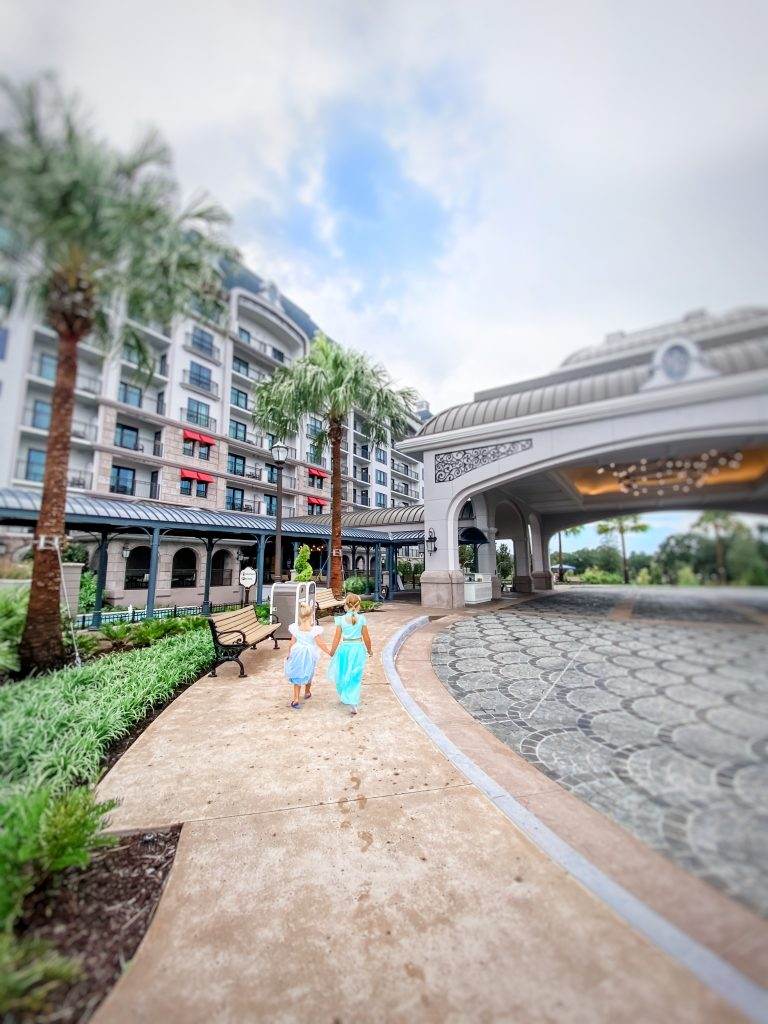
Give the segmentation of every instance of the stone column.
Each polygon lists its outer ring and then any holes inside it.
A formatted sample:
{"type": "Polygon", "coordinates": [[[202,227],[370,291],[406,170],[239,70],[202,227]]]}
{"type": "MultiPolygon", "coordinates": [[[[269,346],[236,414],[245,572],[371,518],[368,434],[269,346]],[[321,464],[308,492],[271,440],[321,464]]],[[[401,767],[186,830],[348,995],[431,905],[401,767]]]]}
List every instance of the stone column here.
{"type": "Polygon", "coordinates": [[[460,568],[457,521],[452,513],[449,499],[435,499],[425,501],[424,535],[425,539],[425,569],[421,577],[421,603],[425,606],[443,609],[463,607],[465,603],[464,594],[465,577],[460,568]],[[434,530],[436,549],[430,554],[428,542],[430,530],[434,530]]]}
{"type": "Polygon", "coordinates": [[[478,573],[490,578],[492,585],[492,595],[494,599],[501,597],[501,584],[497,574],[496,551],[496,528],[489,526],[483,525],[478,527],[488,536],[488,544],[481,545],[478,550],[478,573]]]}
{"type": "Polygon", "coordinates": [[[531,574],[534,590],[553,590],[553,580],[549,564],[548,547],[549,538],[543,538],[540,522],[537,516],[533,515],[530,518],[530,524],[532,548],[532,561],[533,565],[531,574]]]}
{"type": "Polygon", "coordinates": [[[530,555],[527,535],[519,538],[513,538],[514,556],[514,591],[522,593],[531,593],[534,589],[530,566],[530,555]]]}

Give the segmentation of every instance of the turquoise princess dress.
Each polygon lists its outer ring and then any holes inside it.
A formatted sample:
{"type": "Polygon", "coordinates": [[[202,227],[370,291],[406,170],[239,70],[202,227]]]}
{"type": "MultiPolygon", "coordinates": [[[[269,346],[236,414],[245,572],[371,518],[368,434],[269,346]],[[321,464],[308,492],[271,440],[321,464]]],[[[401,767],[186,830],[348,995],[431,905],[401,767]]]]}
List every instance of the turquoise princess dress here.
{"type": "Polygon", "coordinates": [[[328,678],[335,686],[341,703],[355,707],[360,703],[361,683],[367,659],[367,652],[362,637],[362,631],[366,623],[365,615],[356,614],[356,623],[351,623],[352,615],[348,613],[340,616],[335,616],[335,624],[342,630],[342,638],[328,668],[328,678]]]}

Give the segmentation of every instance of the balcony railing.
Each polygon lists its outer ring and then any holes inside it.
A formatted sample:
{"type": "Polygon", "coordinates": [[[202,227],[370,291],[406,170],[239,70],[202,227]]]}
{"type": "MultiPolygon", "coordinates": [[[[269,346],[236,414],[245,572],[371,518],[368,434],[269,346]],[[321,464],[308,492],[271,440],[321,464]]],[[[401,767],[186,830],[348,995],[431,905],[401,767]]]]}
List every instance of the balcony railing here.
{"type": "MultiPolygon", "coordinates": [[[[38,356],[33,358],[30,364],[30,373],[35,376],[51,384],[55,383],[57,364],[57,359],[38,356]]],[[[101,394],[101,378],[79,373],[76,378],[75,390],[84,393],[96,395],[101,394]]]]}
{"type": "Polygon", "coordinates": [[[239,368],[233,364],[232,372],[242,377],[256,382],[260,382],[269,378],[269,374],[249,366],[245,368],[239,368]]]}
{"type": "Polygon", "coordinates": [[[159,495],[159,484],[155,482],[137,481],[135,480],[131,483],[118,480],[112,480],[109,487],[110,493],[118,494],[126,496],[143,497],[153,499],[158,499],[159,495]]]}
{"type": "Polygon", "coordinates": [[[218,397],[219,391],[219,387],[217,383],[209,378],[195,373],[187,369],[183,371],[183,383],[187,386],[201,391],[214,397],[218,397]]]}
{"type": "Polygon", "coordinates": [[[206,414],[190,410],[183,407],[180,410],[179,418],[182,422],[186,422],[198,426],[206,428],[212,431],[216,431],[217,423],[216,419],[206,414]]]}
{"type": "MultiPolygon", "coordinates": [[[[295,489],[296,485],[296,477],[283,473],[282,481],[284,488],[295,489]]],[[[277,476],[276,472],[271,472],[267,469],[266,477],[262,477],[264,483],[276,486],[277,484],[277,476]]]]}
{"type": "Polygon", "coordinates": [[[235,427],[230,423],[228,436],[232,440],[241,444],[245,444],[264,449],[268,447],[265,437],[262,435],[255,434],[250,431],[246,431],[244,436],[240,436],[235,427]]]}
{"type": "Polygon", "coordinates": [[[185,338],[186,346],[197,353],[214,362],[221,363],[221,351],[219,347],[213,343],[208,343],[192,332],[187,332],[185,338]]]}
{"type": "Polygon", "coordinates": [[[308,454],[308,461],[311,465],[327,469],[328,465],[328,461],[326,457],[313,458],[310,450],[308,454]]]}
{"type": "Polygon", "coordinates": [[[354,444],[353,449],[353,453],[355,457],[368,461],[371,461],[370,456],[370,450],[368,446],[354,444]]]}
{"type": "Polygon", "coordinates": [[[415,498],[419,496],[414,489],[409,488],[405,485],[400,484],[396,481],[392,481],[392,491],[397,494],[415,498]]]}
{"type": "MultiPolygon", "coordinates": [[[[15,478],[32,483],[42,483],[44,478],[45,465],[37,463],[28,463],[24,457],[17,460],[15,478]]],[[[93,473],[88,470],[74,469],[70,467],[67,472],[67,487],[75,489],[91,489],[93,473]]]]}
{"type": "Polygon", "coordinates": [[[281,351],[252,336],[246,336],[238,333],[232,335],[235,340],[247,346],[254,351],[267,358],[272,365],[288,365],[291,361],[290,357],[281,352],[279,356],[274,356],[274,351],[281,351]]]}
{"type": "Polygon", "coordinates": [[[261,514],[261,506],[259,502],[250,503],[233,498],[227,498],[225,504],[226,510],[231,511],[243,512],[261,514]]]}
{"type": "Polygon", "coordinates": [[[416,481],[419,481],[419,474],[413,471],[403,463],[399,463],[392,459],[391,464],[392,471],[416,481]]]}
{"type": "MultiPolygon", "coordinates": [[[[32,407],[27,407],[24,411],[22,422],[24,426],[30,427],[47,433],[50,428],[50,410],[46,412],[32,407]]],[[[72,438],[78,440],[95,441],[97,434],[97,426],[94,422],[73,419],[70,432],[72,438]]]]}
{"type": "Polygon", "coordinates": [[[229,401],[231,407],[246,412],[251,412],[253,409],[253,403],[247,395],[244,398],[239,395],[237,397],[230,392],[229,401]]]}

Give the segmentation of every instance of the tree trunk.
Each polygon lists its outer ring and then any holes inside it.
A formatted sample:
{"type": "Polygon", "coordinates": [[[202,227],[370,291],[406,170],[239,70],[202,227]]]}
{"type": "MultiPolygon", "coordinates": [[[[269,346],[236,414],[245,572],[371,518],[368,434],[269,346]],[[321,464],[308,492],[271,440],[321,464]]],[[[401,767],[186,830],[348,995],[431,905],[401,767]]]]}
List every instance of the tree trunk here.
{"type": "Polygon", "coordinates": [[[723,542],[719,527],[716,522],[714,526],[716,559],[718,575],[718,581],[721,586],[726,583],[726,571],[723,546],[723,542]]]}
{"type": "Polygon", "coordinates": [[[341,495],[341,452],[342,424],[338,421],[331,420],[329,424],[329,433],[331,452],[332,489],[331,498],[331,572],[330,585],[335,596],[340,599],[343,594],[343,581],[342,564],[341,495]]]}
{"type": "Polygon", "coordinates": [[[626,552],[625,537],[625,533],[623,529],[619,529],[621,544],[621,548],[623,571],[624,585],[629,584],[629,578],[626,552]]]}
{"type": "Polygon", "coordinates": [[[560,530],[558,533],[559,565],[558,576],[559,583],[563,583],[563,563],[562,540],[562,533],[560,530]]]}
{"type": "MultiPolygon", "coordinates": [[[[34,537],[56,538],[63,547],[65,536],[65,508],[77,362],[77,336],[59,334],[57,374],[54,387],[40,512],[34,537]]],[[[53,546],[42,550],[35,546],[33,568],[27,616],[19,650],[22,676],[34,670],[48,670],[61,665],[65,659],[61,625],[59,556],[53,546]]]]}

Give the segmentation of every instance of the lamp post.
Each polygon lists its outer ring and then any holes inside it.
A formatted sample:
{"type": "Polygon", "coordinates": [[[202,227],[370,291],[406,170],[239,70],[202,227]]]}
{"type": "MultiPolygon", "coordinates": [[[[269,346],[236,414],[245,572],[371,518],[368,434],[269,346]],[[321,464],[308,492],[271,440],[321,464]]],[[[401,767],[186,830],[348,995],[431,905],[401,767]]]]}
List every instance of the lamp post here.
{"type": "Polygon", "coordinates": [[[284,466],[288,456],[288,449],[286,445],[278,443],[273,445],[271,450],[272,458],[277,470],[277,489],[276,512],[275,541],[275,556],[273,577],[275,582],[280,582],[282,571],[281,544],[282,540],[282,509],[283,487],[282,476],[284,466]]]}

